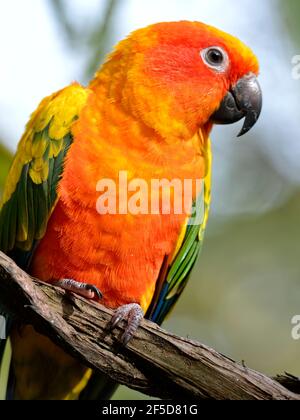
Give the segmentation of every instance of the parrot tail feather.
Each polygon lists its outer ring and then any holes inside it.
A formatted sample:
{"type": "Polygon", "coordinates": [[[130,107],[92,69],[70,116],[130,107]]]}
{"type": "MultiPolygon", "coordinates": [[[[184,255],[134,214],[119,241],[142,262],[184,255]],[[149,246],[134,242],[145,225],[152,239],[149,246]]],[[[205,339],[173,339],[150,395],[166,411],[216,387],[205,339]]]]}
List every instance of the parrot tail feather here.
{"type": "Polygon", "coordinates": [[[79,400],[100,401],[105,401],[110,400],[117,389],[119,385],[104,374],[97,373],[93,373],[91,378],[88,384],[85,388],[80,395],[79,400]]]}

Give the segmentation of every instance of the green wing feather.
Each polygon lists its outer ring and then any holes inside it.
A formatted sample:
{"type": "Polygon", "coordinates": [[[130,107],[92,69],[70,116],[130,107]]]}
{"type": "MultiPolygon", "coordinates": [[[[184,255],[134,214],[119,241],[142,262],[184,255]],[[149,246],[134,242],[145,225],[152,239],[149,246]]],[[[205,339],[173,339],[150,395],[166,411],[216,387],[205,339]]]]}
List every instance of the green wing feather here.
{"type": "Polygon", "coordinates": [[[192,270],[200,254],[203,244],[205,229],[207,224],[210,206],[211,182],[211,154],[209,145],[207,152],[207,157],[208,173],[204,182],[204,188],[194,205],[195,211],[184,228],[184,238],[175,257],[170,261],[169,256],[166,256],[157,283],[155,293],[147,313],[145,317],[158,324],[161,325],[167,315],[173,308],[188,282],[192,270]]]}
{"type": "MultiPolygon", "coordinates": [[[[77,119],[87,100],[89,91],[76,83],[69,87],[43,100],[36,112],[32,115],[25,132],[19,144],[17,152],[8,176],[0,208],[0,251],[9,255],[24,269],[28,268],[31,257],[35,249],[35,245],[45,234],[49,218],[57,202],[57,188],[63,172],[64,159],[73,140],[71,131],[73,123],[77,119]]],[[[0,398],[4,400],[6,396],[11,352],[9,340],[4,340],[0,339],[0,398]]],[[[7,329],[6,333],[8,337],[11,323],[6,316],[7,329]]]]}
{"type": "Polygon", "coordinates": [[[45,99],[33,115],[21,140],[11,169],[9,174],[3,196],[0,214],[0,250],[13,256],[24,269],[28,258],[34,248],[34,244],[42,238],[45,234],[49,218],[57,201],[57,187],[63,171],[64,160],[72,141],[71,127],[85,104],[89,93],[79,85],[75,84],[45,99]]]}

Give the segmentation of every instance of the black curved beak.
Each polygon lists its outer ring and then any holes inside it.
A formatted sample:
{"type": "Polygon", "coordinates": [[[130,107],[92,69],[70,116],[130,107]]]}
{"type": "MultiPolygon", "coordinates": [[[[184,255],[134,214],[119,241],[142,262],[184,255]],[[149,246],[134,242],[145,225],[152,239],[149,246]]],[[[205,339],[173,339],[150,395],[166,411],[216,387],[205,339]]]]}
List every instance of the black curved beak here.
{"type": "Polygon", "coordinates": [[[231,124],[239,121],[243,118],[245,118],[244,124],[242,129],[238,136],[240,137],[248,132],[255,125],[258,120],[262,110],[262,91],[256,76],[252,73],[249,73],[237,82],[227,94],[223,100],[219,109],[215,113],[212,118],[213,123],[218,124],[231,124]]]}

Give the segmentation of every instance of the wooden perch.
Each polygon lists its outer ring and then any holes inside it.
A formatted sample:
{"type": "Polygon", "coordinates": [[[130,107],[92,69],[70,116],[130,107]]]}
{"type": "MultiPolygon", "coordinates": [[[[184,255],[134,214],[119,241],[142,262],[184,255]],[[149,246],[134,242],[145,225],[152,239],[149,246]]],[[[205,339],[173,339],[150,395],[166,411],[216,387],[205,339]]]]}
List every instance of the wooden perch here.
{"type": "Polygon", "coordinates": [[[9,315],[24,322],[34,325],[36,329],[49,337],[61,347],[88,366],[104,373],[117,382],[148,395],[165,399],[179,399],[254,400],[300,400],[300,396],[289,391],[277,382],[269,378],[227,358],[213,350],[199,343],[181,338],[164,331],[152,323],[144,321],[135,337],[125,349],[119,344],[122,333],[122,326],[112,334],[107,331],[107,325],[112,315],[111,311],[95,303],[90,302],[33,279],[16,266],[8,257],[0,252],[0,306],[9,315]]]}

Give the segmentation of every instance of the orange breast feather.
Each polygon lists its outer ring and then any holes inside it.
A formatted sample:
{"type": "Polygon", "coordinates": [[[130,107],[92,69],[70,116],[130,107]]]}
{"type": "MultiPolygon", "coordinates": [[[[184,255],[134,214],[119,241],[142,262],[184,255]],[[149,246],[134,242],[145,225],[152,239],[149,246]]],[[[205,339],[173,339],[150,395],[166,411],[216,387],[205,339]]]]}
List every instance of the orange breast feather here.
{"type": "MultiPolygon", "coordinates": [[[[127,171],[129,179],[138,178],[143,179],[150,185],[152,179],[197,179],[205,177],[205,149],[207,139],[197,136],[189,141],[169,144],[148,128],[127,115],[116,104],[99,101],[99,94],[90,98],[88,104],[73,128],[74,142],[67,156],[64,173],[59,189],[59,200],[48,225],[47,233],[39,245],[33,261],[31,270],[32,274],[45,281],[68,278],[97,285],[104,295],[104,304],[113,308],[127,303],[136,302],[142,304],[145,311],[151,301],[164,257],[174,251],[182,226],[186,220],[186,215],[99,215],[95,208],[99,195],[95,188],[99,180],[108,178],[118,183],[119,171],[127,171]]],[[[194,197],[190,197],[191,205],[194,197]]]]}

